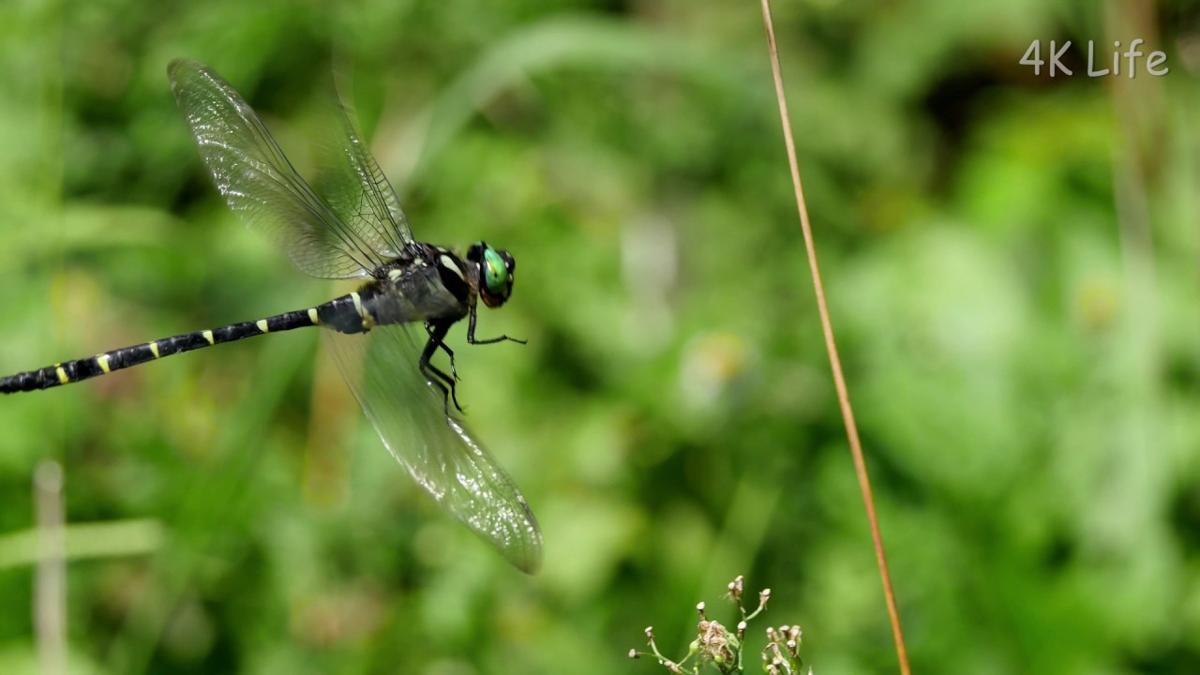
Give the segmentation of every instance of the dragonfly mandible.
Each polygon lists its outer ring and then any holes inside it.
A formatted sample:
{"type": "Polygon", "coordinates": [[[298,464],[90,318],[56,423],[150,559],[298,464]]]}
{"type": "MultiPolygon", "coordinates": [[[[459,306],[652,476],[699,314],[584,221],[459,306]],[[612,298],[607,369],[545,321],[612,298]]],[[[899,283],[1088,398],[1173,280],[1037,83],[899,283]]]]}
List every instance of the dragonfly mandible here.
{"type": "Polygon", "coordinates": [[[168,65],[171,88],[214,183],[230,207],[252,227],[268,234],[300,271],[319,278],[360,280],[357,290],[309,308],[147,342],[0,378],[0,393],[32,391],[72,383],[180,353],[275,332],[319,325],[348,385],[389,452],[437,503],[500,551],[515,567],[532,574],[541,563],[542,538],[536,519],[520,490],[462,421],[457,398],[454,353],[443,341],[450,327],[466,317],[468,344],[520,341],[504,335],[480,340],[475,334],[478,302],[495,309],[512,295],[516,262],[508,252],[477,241],[461,257],[449,249],[415,240],[395,192],[360,137],[344,105],[339,105],[341,126],[338,153],[323,168],[319,191],[301,177],[256,113],[226,81],[198,61],[179,59],[168,65]],[[450,358],[451,375],[430,362],[439,348],[450,358]],[[424,324],[424,341],[419,341],[415,324],[424,324]]]}

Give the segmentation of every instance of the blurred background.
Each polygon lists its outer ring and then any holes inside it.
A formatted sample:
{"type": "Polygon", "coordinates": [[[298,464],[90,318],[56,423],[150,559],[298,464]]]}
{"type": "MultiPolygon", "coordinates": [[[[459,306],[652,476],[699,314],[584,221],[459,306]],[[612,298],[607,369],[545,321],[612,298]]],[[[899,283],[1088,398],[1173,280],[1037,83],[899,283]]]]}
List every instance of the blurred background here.
{"type": "MultiPolygon", "coordinates": [[[[481,334],[518,334],[529,346],[467,347],[462,327],[451,334],[470,422],[525,491],[545,530],[546,565],[526,577],[432,505],[379,444],[312,330],[207,349],[70,387],[3,399],[0,412],[0,672],[98,673],[662,673],[625,655],[651,623],[668,653],[681,656],[695,628],[694,603],[707,600],[712,618],[732,619],[719,596],[736,573],[774,592],[767,620],[804,626],[804,654],[822,675],[895,672],[895,658],[865,519],[829,375],[787,173],[758,2],[672,0],[193,2],[9,0],[0,7],[0,367],[5,373],[324,301],[337,289],[306,277],[226,209],[207,177],[168,89],[165,64],[182,55],[210,63],[257,109],[304,173],[327,129],[314,122],[331,68],[346,76],[362,124],[420,239],[460,248],[481,237],[516,254],[521,277],[504,311],[481,314],[481,334]]],[[[831,307],[870,468],[915,673],[1200,673],[1200,230],[1197,226],[1200,5],[1192,1],[777,1],[776,21],[802,169],[831,307]],[[1167,53],[1168,77],[1087,78],[1085,41],[1106,56],[1136,36],[1167,53]],[[1038,76],[1018,62],[1033,40],[1071,40],[1072,77],[1038,76]]]]}

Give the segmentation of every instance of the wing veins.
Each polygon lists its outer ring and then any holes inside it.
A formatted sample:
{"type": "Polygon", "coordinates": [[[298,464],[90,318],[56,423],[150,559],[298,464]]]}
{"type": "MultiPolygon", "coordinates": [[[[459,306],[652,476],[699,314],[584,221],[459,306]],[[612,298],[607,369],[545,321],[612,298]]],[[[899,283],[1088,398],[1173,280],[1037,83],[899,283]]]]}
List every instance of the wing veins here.
{"type": "Polygon", "coordinates": [[[172,87],[209,171],[232,209],[244,215],[250,225],[266,228],[285,249],[294,264],[307,274],[341,278],[366,276],[390,258],[390,254],[347,224],[331,206],[303,179],[259,117],[231,86],[206,67],[193,61],[174,61],[169,70],[172,87]]]}

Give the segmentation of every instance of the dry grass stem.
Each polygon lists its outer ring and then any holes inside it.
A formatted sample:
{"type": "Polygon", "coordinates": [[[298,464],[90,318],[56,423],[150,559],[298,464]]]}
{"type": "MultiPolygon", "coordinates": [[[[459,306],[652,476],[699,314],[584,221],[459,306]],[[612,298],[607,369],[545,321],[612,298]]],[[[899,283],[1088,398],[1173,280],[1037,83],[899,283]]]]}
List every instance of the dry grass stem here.
{"type": "Polygon", "coordinates": [[[761,0],[761,5],[780,117],[799,217],[826,347],[832,370],[832,374],[860,488],[866,509],[899,663],[901,675],[909,675],[910,669],[899,616],[863,453],[842,369],[827,305],[801,182],[771,15],[769,0],[761,0]]]}

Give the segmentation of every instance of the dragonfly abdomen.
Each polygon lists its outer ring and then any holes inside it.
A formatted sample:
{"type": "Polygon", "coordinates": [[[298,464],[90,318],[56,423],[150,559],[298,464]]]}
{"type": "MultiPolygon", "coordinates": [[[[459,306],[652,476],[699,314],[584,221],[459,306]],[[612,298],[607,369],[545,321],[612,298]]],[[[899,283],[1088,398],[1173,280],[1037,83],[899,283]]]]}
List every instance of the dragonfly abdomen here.
{"type": "Polygon", "coordinates": [[[319,310],[338,301],[334,301],[316,308],[287,312],[255,321],[241,322],[207,330],[197,331],[104,352],[97,355],[56,364],[38,369],[0,377],[0,393],[12,393],[50,388],[87,379],[176,354],[274,332],[316,325],[320,322],[319,310]]]}
{"type": "MultiPolygon", "coordinates": [[[[325,303],[311,310],[322,325],[342,333],[359,333],[368,331],[377,323],[376,318],[368,308],[369,296],[365,298],[360,292],[353,292],[325,303]]],[[[372,287],[368,286],[360,290],[365,292],[372,287]]]]}

